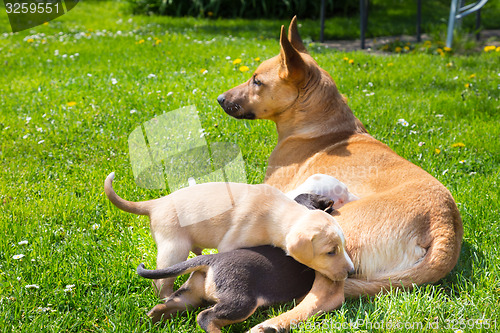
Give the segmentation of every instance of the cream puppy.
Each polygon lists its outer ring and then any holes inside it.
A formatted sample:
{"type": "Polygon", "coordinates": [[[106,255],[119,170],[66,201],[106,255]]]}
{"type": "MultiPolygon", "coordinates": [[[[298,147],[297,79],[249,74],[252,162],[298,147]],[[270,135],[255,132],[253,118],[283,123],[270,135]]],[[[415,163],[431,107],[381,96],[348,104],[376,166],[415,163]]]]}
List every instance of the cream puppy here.
{"type": "MultiPolygon", "coordinates": [[[[353,265],[345,250],[345,240],[341,228],[332,216],[320,210],[310,210],[290,199],[280,191],[266,184],[252,185],[237,183],[205,183],[184,188],[164,197],[148,201],[132,202],[120,198],[114,191],[112,186],[113,172],[105,180],[104,188],[107,196],[114,205],[125,211],[136,214],[149,216],[151,232],[157,246],[157,269],[163,269],[187,259],[190,251],[195,248],[217,248],[221,253],[239,248],[263,245],[271,245],[282,248],[289,255],[301,263],[321,273],[330,279],[337,281],[346,279],[348,271],[352,271],[353,265]]],[[[155,281],[160,297],[164,298],[172,293],[175,277],[155,281]]]]}
{"type": "Polygon", "coordinates": [[[299,195],[305,193],[310,193],[324,196],[334,201],[333,209],[338,209],[348,203],[359,199],[358,197],[350,192],[345,184],[341,182],[337,179],[331,176],[323,174],[314,174],[308,178],[305,182],[292,191],[285,193],[289,198],[293,199],[299,195]]]}

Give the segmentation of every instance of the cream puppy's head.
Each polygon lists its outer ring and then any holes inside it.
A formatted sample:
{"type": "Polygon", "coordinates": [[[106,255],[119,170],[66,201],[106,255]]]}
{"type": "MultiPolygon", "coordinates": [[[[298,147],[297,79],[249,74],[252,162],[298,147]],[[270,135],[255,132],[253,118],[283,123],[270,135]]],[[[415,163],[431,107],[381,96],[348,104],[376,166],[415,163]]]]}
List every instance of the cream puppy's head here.
{"type": "Polygon", "coordinates": [[[293,226],[286,237],[286,247],[288,254],[301,263],[321,273],[333,281],[338,281],[346,279],[348,274],[354,271],[354,267],[352,262],[345,250],[345,239],[342,230],[339,225],[332,216],[324,212],[316,210],[310,212],[293,226]]]}

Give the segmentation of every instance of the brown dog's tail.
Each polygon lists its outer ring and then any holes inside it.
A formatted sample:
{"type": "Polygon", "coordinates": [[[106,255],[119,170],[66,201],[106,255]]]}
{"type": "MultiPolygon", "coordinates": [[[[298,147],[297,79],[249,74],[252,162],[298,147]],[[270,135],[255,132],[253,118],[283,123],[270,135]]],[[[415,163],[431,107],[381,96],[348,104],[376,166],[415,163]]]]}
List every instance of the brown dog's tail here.
{"type": "Polygon", "coordinates": [[[411,289],[416,285],[420,285],[426,283],[435,283],[449,273],[457,263],[460,251],[463,234],[462,222],[458,210],[453,202],[448,212],[443,212],[441,218],[450,218],[444,215],[451,214],[453,223],[441,223],[441,229],[436,230],[433,235],[433,239],[424,257],[417,263],[411,267],[403,271],[389,272],[375,276],[369,280],[358,278],[349,278],[345,281],[345,285],[344,289],[346,297],[357,297],[361,295],[368,295],[372,296],[381,292],[386,292],[393,288],[404,288],[411,289]]]}
{"type": "Polygon", "coordinates": [[[147,201],[141,202],[133,202],[125,200],[118,196],[115,192],[112,186],[112,182],[115,176],[113,171],[106,179],[104,185],[104,189],[106,194],[108,198],[115,206],[124,211],[135,214],[140,215],[149,215],[149,205],[147,201]]]}

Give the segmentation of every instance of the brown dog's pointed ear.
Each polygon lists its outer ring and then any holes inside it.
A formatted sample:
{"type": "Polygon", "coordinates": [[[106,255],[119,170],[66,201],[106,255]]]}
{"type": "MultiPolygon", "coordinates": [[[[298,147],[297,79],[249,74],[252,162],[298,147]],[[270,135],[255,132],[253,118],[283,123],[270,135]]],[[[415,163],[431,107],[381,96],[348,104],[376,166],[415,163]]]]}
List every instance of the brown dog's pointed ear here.
{"type": "Polygon", "coordinates": [[[305,72],[305,64],[300,54],[291,44],[286,35],[284,26],[281,26],[280,45],[280,56],[281,64],[279,74],[282,79],[289,79],[295,81],[300,81],[304,78],[305,72]]]}
{"type": "Polygon", "coordinates": [[[297,25],[297,18],[298,17],[294,16],[291,21],[288,32],[288,38],[293,47],[299,52],[308,53],[307,49],[304,45],[299,33],[297,25]]]}
{"type": "Polygon", "coordinates": [[[298,261],[305,265],[312,261],[314,257],[313,240],[314,236],[313,234],[303,230],[302,231],[294,230],[289,233],[286,237],[286,246],[287,254],[291,256],[298,261]]]}

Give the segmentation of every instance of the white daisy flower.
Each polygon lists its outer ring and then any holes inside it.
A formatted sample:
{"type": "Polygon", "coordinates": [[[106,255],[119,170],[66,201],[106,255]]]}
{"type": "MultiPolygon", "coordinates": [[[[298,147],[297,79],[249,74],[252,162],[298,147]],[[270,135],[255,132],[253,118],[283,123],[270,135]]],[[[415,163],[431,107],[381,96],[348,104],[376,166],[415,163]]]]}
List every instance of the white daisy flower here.
{"type": "Polygon", "coordinates": [[[409,126],[409,123],[404,119],[398,119],[398,122],[396,123],[400,124],[405,127],[409,126]]]}
{"type": "Polygon", "coordinates": [[[38,289],[40,288],[39,285],[33,284],[31,285],[26,285],[25,288],[28,289],[38,289]]]}
{"type": "Polygon", "coordinates": [[[76,286],[73,284],[69,285],[66,285],[66,288],[63,290],[66,292],[72,292],[74,287],[76,286]]]}
{"type": "Polygon", "coordinates": [[[18,260],[23,258],[24,257],[26,256],[23,254],[17,254],[12,257],[14,260],[18,260]]]}

